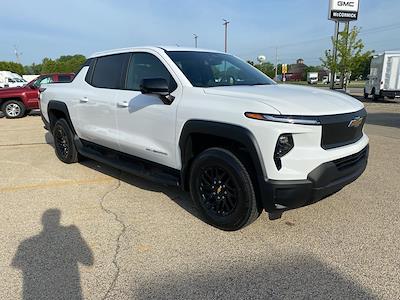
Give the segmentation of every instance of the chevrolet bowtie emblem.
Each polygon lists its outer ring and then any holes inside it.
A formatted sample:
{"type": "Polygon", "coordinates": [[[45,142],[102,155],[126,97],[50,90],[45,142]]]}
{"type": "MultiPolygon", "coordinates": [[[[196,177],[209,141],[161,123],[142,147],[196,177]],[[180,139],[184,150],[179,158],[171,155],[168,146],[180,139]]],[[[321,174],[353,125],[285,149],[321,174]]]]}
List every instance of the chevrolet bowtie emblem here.
{"type": "Polygon", "coordinates": [[[357,117],[355,118],[349,122],[348,126],[349,128],[353,127],[355,128],[359,127],[362,123],[363,122],[363,118],[361,117],[357,117]]]}

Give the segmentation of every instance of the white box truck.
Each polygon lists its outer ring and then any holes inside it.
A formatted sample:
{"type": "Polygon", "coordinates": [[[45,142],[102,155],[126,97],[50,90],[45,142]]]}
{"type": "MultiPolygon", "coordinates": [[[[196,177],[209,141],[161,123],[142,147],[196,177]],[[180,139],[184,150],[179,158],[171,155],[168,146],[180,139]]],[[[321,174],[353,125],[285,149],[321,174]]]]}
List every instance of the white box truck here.
{"type": "Polygon", "coordinates": [[[0,71],[0,88],[15,87],[20,87],[26,84],[26,83],[20,76],[20,75],[13,73],[9,71],[0,71]]]}
{"type": "Polygon", "coordinates": [[[317,84],[318,82],[318,72],[308,72],[307,75],[307,80],[308,84],[317,84]]]}
{"type": "Polygon", "coordinates": [[[372,94],[373,99],[377,100],[386,96],[387,97],[393,99],[396,97],[400,97],[400,51],[385,51],[384,53],[374,56],[371,62],[370,69],[370,73],[364,89],[364,97],[367,98],[372,94]]]}

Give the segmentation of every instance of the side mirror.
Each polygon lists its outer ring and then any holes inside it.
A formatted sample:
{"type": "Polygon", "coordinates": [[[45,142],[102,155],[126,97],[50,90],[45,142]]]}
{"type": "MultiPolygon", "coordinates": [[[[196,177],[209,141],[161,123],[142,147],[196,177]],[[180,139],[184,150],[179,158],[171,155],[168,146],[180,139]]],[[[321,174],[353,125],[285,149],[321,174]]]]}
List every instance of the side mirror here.
{"type": "Polygon", "coordinates": [[[143,79],[140,88],[142,94],[151,94],[158,95],[165,105],[166,104],[170,104],[173,102],[174,98],[170,93],[170,92],[167,80],[163,78],[146,78],[148,79],[143,79]]]}

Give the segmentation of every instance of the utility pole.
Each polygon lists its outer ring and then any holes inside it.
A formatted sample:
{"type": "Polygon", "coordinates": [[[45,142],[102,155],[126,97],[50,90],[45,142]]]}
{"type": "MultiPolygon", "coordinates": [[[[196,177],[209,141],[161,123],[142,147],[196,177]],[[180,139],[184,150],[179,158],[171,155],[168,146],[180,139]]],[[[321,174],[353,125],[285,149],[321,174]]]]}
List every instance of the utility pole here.
{"type": "Polygon", "coordinates": [[[274,80],[277,80],[278,71],[277,67],[278,69],[278,47],[276,47],[276,51],[275,55],[276,53],[275,66],[275,76],[274,80]]]}
{"type": "Polygon", "coordinates": [[[225,48],[225,53],[227,53],[227,47],[228,31],[228,24],[231,22],[227,21],[229,20],[223,19],[224,23],[223,24],[225,27],[225,45],[224,50],[225,48]]]}
{"type": "Polygon", "coordinates": [[[334,89],[335,81],[336,73],[335,75],[336,70],[337,56],[337,46],[339,30],[339,21],[335,21],[335,30],[333,48],[333,54],[332,52],[333,58],[333,62],[332,66],[334,67],[332,71],[331,69],[331,79],[330,88],[333,89],[334,89]]]}
{"type": "MultiPolygon", "coordinates": [[[[341,88],[345,90],[346,93],[347,91],[347,68],[348,64],[347,60],[344,60],[344,67],[343,71],[341,75],[341,88]]],[[[348,51],[348,46],[349,26],[349,22],[345,22],[346,43],[346,51],[348,51]]]]}
{"type": "Polygon", "coordinates": [[[195,42],[195,48],[199,47],[198,46],[198,35],[194,34],[193,34],[195,42]]]}
{"type": "Polygon", "coordinates": [[[16,57],[16,61],[19,65],[20,63],[20,56],[23,54],[19,52],[18,51],[17,47],[15,44],[14,46],[14,53],[16,57]]]}

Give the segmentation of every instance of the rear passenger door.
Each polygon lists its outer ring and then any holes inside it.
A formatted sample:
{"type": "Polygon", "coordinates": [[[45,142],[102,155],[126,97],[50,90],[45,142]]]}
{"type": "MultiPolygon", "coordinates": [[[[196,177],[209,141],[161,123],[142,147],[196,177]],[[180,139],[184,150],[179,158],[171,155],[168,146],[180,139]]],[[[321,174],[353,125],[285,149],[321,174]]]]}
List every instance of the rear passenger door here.
{"type": "Polygon", "coordinates": [[[172,167],[176,167],[176,161],[175,156],[176,148],[175,133],[177,104],[180,100],[181,90],[168,67],[163,60],[157,53],[139,52],[133,52],[127,69],[126,84],[123,90],[118,91],[116,98],[117,106],[116,117],[119,134],[119,142],[121,151],[141,158],[172,167]],[[164,78],[169,82],[171,93],[176,99],[169,105],[164,104],[159,97],[155,95],[143,94],[140,91],[140,84],[144,78],[164,78]]]}
{"type": "Polygon", "coordinates": [[[80,138],[118,151],[118,135],[115,115],[116,105],[115,98],[117,89],[121,88],[124,82],[124,76],[129,57],[128,53],[108,55],[109,56],[98,57],[93,64],[89,67],[88,75],[86,79],[88,83],[85,87],[79,91],[77,109],[78,114],[79,132],[80,138]]]}

